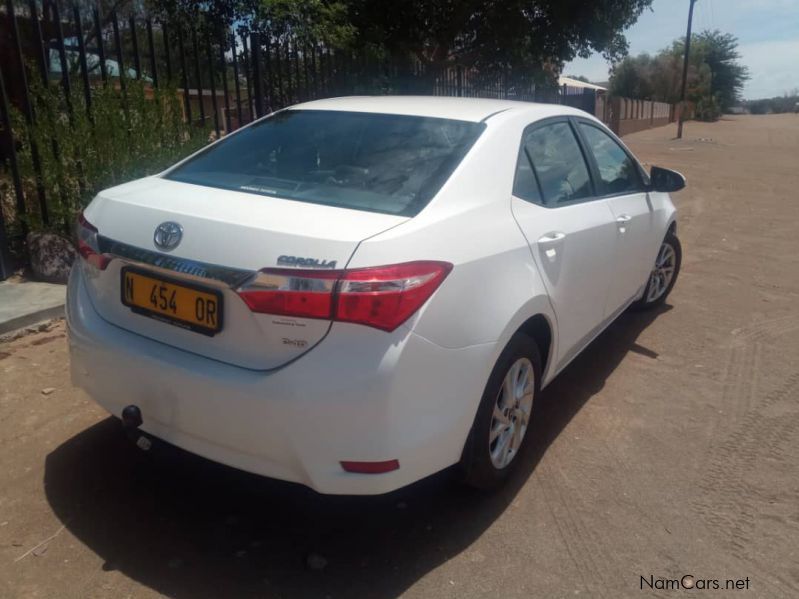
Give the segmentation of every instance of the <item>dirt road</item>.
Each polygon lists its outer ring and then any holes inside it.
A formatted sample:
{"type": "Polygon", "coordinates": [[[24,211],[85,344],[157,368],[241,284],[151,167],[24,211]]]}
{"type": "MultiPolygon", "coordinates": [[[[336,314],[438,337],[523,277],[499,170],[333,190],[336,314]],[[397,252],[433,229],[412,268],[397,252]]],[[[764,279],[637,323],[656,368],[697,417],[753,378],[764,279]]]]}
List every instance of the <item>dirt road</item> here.
{"type": "MultiPolygon", "coordinates": [[[[684,171],[690,187],[676,196],[684,258],[682,275],[666,309],[655,315],[624,315],[551,385],[537,406],[526,464],[505,490],[492,496],[463,491],[440,475],[396,494],[377,498],[325,498],[294,486],[263,480],[182,454],[155,459],[131,447],[112,420],[69,385],[64,325],[0,346],[0,597],[377,597],[604,597],[673,596],[680,591],[651,589],[642,580],[682,578],[733,580],[743,587],[735,595],[757,597],[799,597],[799,115],[730,118],[714,124],[687,123],[684,141],[672,141],[674,126],[635,134],[626,139],[643,160],[684,171]]],[[[694,591],[697,596],[728,597],[731,591],[694,591]]]]}

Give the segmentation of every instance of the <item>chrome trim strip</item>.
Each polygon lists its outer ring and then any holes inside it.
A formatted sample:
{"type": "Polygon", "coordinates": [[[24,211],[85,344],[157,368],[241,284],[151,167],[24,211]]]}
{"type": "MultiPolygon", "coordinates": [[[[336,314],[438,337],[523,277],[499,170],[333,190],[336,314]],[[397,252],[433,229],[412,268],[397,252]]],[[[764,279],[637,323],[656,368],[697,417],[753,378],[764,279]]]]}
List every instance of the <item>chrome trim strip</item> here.
{"type": "Polygon", "coordinates": [[[166,270],[195,277],[219,281],[233,288],[237,288],[255,275],[256,271],[238,269],[186,259],[149,250],[130,245],[98,235],[99,252],[134,263],[152,266],[166,270]]]}

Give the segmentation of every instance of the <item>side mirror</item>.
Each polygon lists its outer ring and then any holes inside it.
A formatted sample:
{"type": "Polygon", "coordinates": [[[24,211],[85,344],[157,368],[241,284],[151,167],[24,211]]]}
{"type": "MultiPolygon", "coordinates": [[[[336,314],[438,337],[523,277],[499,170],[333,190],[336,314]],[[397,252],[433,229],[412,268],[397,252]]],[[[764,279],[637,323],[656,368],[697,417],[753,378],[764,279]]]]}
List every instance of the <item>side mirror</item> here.
{"type": "Polygon", "coordinates": [[[652,166],[650,171],[651,189],[658,192],[675,192],[684,188],[686,184],[685,177],[678,172],[656,166],[652,166]]]}

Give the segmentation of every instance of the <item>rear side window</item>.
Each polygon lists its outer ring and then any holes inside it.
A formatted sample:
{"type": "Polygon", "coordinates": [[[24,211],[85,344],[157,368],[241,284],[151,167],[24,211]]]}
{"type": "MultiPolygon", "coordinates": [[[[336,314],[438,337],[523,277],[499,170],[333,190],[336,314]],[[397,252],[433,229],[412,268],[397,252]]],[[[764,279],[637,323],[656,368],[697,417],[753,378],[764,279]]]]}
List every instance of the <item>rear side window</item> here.
{"type": "Polygon", "coordinates": [[[524,136],[524,149],[532,162],[546,205],[552,205],[587,198],[592,195],[591,182],[588,169],[578,143],[570,126],[565,121],[535,128],[524,136]]]}
{"type": "Polygon", "coordinates": [[[597,127],[580,122],[580,128],[589,150],[594,156],[599,173],[598,194],[605,195],[631,193],[642,191],[643,186],[637,166],[620,145],[611,137],[597,127]]]}
{"type": "Polygon", "coordinates": [[[276,114],[218,143],[167,174],[168,179],[207,186],[248,192],[267,196],[391,214],[412,216],[419,212],[439,190],[485,128],[485,124],[437,118],[334,111],[288,110],[276,114]]]}
{"type": "Polygon", "coordinates": [[[523,143],[520,149],[514,181],[513,194],[517,197],[538,204],[542,203],[542,199],[540,193],[536,176],[523,143]]]}

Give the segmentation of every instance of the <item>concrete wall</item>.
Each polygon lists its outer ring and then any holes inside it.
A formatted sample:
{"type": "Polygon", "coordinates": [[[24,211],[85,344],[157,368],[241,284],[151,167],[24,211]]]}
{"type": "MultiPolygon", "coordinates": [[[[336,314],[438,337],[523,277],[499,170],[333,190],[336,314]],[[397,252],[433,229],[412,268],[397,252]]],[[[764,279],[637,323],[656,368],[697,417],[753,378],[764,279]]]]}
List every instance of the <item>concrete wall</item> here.
{"type": "Polygon", "coordinates": [[[617,135],[622,136],[639,131],[664,125],[674,122],[676,113],[673,105],[666,103],[647,100],[637,100],[620,97],[610,97],[603,95],[597,98],[596,109],[596,116],[608,125],[617,135]]]}

